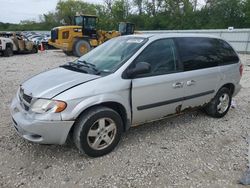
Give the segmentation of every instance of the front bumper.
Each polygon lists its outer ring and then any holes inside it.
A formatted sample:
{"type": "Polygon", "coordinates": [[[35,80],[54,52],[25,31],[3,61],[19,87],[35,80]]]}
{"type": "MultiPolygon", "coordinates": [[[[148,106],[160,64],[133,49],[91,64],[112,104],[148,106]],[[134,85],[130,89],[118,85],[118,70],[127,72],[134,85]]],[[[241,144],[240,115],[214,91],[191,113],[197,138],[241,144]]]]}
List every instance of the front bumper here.
{"type": "Polygon", "coordinates": [[[11,104],[10,110],[13,121],[14,122],[14,126],[20,136],[32,142],[44,144],[64,144],[67,138],[69,132],[71,128],[74,123],[74,121],[61,121],[55,120],[57,121],[51,120],[38,120],[31,117],[34,117],[30,115],[29,112],[25,111],[20,104],[19,100],[16,98],[14,98],[11,104]]]}

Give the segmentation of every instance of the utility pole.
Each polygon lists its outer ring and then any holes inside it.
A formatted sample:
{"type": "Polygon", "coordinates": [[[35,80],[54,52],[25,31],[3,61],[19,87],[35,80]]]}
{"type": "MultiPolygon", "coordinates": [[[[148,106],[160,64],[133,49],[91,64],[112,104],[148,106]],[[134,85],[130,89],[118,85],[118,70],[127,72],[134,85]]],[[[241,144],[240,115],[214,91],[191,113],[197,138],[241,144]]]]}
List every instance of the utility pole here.
{"type": "Polygon", "coordinates": [[[197,9],[197,0],[194,0],[194,11],[198,10],[197,9]]]}

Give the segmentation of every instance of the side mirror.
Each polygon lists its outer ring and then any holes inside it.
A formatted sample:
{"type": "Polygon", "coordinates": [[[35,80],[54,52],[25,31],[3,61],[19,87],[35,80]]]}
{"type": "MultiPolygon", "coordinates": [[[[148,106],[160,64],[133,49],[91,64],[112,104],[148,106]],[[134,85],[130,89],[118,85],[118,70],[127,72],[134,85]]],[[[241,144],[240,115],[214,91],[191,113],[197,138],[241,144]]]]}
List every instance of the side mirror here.
{"type": "Polygon", "coordinates": [[[137,76],[137,75],[149,73],[151,70],[151,65],[149,63],[145,62],[139,62],[139,64],[138,62],[134,68],[132,68],[128,69],[126,73],[127,73],[127,77],[129,78],[133,78],[137,76]]]}

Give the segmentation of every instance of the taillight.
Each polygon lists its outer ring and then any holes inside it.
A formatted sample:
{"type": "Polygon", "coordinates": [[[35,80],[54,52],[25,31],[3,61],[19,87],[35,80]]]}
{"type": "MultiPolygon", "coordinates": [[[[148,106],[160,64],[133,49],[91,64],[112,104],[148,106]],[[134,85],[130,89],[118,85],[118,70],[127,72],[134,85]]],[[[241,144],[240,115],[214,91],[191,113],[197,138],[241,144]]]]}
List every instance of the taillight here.
{"type": "Polygon", "coordinates": [[[241,78],[243,74],[243,64],[241,64],[239,69],[240,73],[241,78]]]}

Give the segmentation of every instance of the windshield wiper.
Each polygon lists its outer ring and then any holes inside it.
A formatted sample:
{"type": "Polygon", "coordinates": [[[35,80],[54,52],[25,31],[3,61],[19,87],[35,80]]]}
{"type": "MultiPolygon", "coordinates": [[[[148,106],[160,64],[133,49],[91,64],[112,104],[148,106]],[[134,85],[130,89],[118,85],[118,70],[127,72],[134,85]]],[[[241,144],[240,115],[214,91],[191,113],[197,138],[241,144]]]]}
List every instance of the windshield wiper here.
{"type": "Polygon", "coordinates": [[[59,66],[60,67],[61,67],[71,70],[79,72],[88,73],[86,70],[81,69],[81,65],[79,66],[78,64],[71,62],[67,62],[69,63],[59,66]]]}
{"type": "Polygon", "coordinates": [[[77,60],[78,63],[76,64],[87,67],[88,68],[90,68],[96,72],[96,74],[99,74],[99,70],[95,67],[97,66],[91,63],[89,63],[83,60],[77,60]]]}

